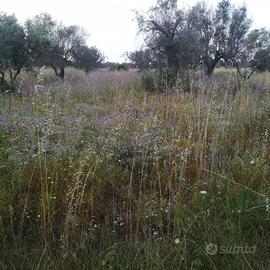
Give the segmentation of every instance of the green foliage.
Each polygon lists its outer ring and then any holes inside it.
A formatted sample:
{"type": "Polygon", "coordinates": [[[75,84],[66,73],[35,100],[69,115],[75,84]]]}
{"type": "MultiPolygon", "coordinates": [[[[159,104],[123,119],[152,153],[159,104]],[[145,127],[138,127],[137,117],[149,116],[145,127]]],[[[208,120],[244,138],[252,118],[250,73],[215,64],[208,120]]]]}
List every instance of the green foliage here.
{"type": "Polygon", "coordinates": [[[74,55],[75,65],[78,68],[82,69],[86,72],[88,72],[100,67],[102,60],[103,62],[103,57],[101,53],[97,48],[93,47],[90,48],[84,45],[83,46],[79,46],[76,48],[75,49],[73,55],[74,55]]]}
{"type": "Polygon", "coordinates": [[[256,70],[261,71],[259,72],[270,71],[270,45],[269,48],[262,50],[258,51],[255,55],[253,61],[251,62],[251,66],[254,67],[256,67],[256,70]]]}
{"type": "Polygon", "coordinates": [[[146,51],[130,53],[130,59],[140,67],[146,68],[150,58],[151,60],[152,67],[163,70],[166,69],[168,78],[175,78],[167,82],[168,85],[175,86],[172,81],[177,82],[176,78],[180,72],[182,77],[186,70],[197,68],[200,64],[204,64],[207,75],[211,76],[218,63],[222,60],[228,63],[234,61],[236,57],[240,55],[244,46],[250,26],[250,20],[247,15],[247,11],[245,6],[234,8],[228,0],[223,0],[219,2],[215,10],[209,9],[204,2],[199,3],[188,10],[182,10],[178,8],[177,1],[159,0],[155,6],[150,9],[147,17],[139,15],[137,17],[139,28],[146,36],[146,51]],[[145,53],[151,51],[149,58],[145,53]]]}
{"type": "Polygon", "coordinates": [[[207,75],[211,76],[215,68],[222,58],[226,63],[232,61],[240,54],[245,43],[246,36],[249,30],[251,22],[247,14],[247,10],[245,6],[234,8],[228,0],[221,0],[214,11],[208,8],[204,2],[202,2],[193,7],[189,15],[189,18],[191,26],[198,37],[199,41],[199,48],[202,62],[205,66],[207,75]]]}
{"type": "Polygon", "coordinates": [[[0,88],[6,90],[6,88],[10,88],[10,90],[14,90],[15,85],[15,81],[21,70],[21,69],[27,65],[28,61],[29,54],[27,48],[26,36],[24,32],[23,28],[17,21],[14,15],[7,15],[3,13],[0,13],[0,68],[0,76],[1,74],[0,83],[0,88]]]}
{"type": "Polygon", "coordinates": [[[148,72],[144,72],[141,74],[140,81],[140,88],[145,91],[148,92],[152,92],[157,90],[157,83],[156,78],[157,80],[156,73],[154,72],[150,72],[150,71],[148,72]]]}
{"type": "Polygon", "coordinates": [[[52,18],[49,14],[43,13],[36,16],[32,19],[28,19],[25,24],[26,31],[28,39],[28,45],[31,52],[31,57],[33,65],[40,66],[49,65],[51,64],[50,57],[52,53],[52,48],[57,45],[56,42],[56,30],[57,24],[52,18]]]}
{"type": "Polygon", "coordinates": [[[15,82],[22,69],[32,70],[36,67],[48,66],[53,68],[55,74],[63,80],[65,75],[65,67],[70,66],[76,67],[87,71],[92,70],[98,67],[103,60],[101,53],[94,47],[90,48],[86,46],[86,35],[83,30],[76,26],[66,26],[60,25],[52,19],[50,15],[45,13],[36,16],[32,19],[27,20],[24,27],[20,25],[14,15],[10,15],[0,13],[0,45],[1,49],[0,56],[0,88],[6,90],[13,90],[17,87],[15,82]],[[6,78],[9,74],[9,80],[6,78]]]}
{"type": "Polygon", "coordinates": [[[149,52],[151,52],[151,61],[154,67],[163,69],[166,68],[171,76],[176,76],[180,68],[184,66],[187,67],[190,62],[190,58],[186,58],[187,61],[183,61],[182,57],[184,54],[193,54],[192,46],[186,47],[185,53],[182,49],[183,42],[181,37],[187,33],[187,27],[183,12],[179,10],[175,1],[158,1],[156,5],[149,10],[149,16],[146,18],[142,16],[137,16],[138,23],[140,30],[146,34],[146,45],[149,52]]]}
{"type": "Polygon", "coordinates": [[[263,28],[264,29],[256,29],[251,32],[248,37],[247,44],[247,45],[249,49],[252,53],[252,59],[250,59],[249,63],[250,67],[255,69],[261,72],[270,70],[270,32],[263,28]]]}
{"type": "Polygon", "coordinates": [[[122,70],[128,70],[128,68],[126,64],[124,63],[120,64],[116,64],[115,70],[119,71],[122,70]]]}
{"type": "Polygon", "coordinates": [[[112,71],[122,71],[120,70],[124,71],[128,70],[128,66],[124,63],[120,64],[121,63],[112,63],[109,65],[109,69],[112,71]]]}
{"type": "Polygon", "coordinates": [[[242,50],[240,54],[236,56],[233,62],[237,69],[239,75],[240,75],[241,79],[245,81],[250,78],[255,71],[260,71],[258,72],[266,71],[270,69],[270,32],[263,28],[261,29],[256,29],[252,31],[248,34],[244,45],[242,50]]]}
{"type": "Polygon", "coordinates": [[[151,51],[148,49],[144,50],[141,50],[135,51],[129,54],[128,57],[135,66],[137,68],[141,71],[149,69],[152,65],[152,58],[151,51]]]}

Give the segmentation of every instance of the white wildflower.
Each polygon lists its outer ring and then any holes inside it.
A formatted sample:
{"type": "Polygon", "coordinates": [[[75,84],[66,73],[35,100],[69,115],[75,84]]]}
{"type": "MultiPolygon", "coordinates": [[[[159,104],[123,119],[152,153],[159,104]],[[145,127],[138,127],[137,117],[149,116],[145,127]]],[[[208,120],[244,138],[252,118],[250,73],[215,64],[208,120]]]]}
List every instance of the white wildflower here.
{"type": "Polygon", "coordinates": [[[251,160],[250,163],[252,165],[256,164],[255,163],[255,160],[251,160]]]}
{"type": "Polygon", "coordinates": [[[180,244],[180,239],[176,238],[174,241],[175,244],[180,244]]]}

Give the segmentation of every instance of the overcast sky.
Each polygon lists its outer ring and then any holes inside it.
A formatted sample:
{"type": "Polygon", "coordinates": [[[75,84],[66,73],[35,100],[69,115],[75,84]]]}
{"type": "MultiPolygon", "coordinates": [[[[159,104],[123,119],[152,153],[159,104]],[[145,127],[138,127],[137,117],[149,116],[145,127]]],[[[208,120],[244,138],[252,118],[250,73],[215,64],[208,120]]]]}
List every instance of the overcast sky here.
{"type": "MultiPolygon", "coordinates": [[[[156,3],[156,0],[44,0],[40,1],[36,0],[0,0],[0,11],[8,13],[14,13],[22,23],[25,19],[30,18],[37,14],[44,12],[50,13],[53,18],[66,24],[75,24],[84,27],[90,34],[88,45],[94,45],[104,53],[106,60],[113,61],[123,61],[125,52],[133,50],[140,47],[141,43],[141,39],[137,35],[138,31],[133,10],[137,10],[142,12],[147,11],[149,7],[156,3]]],[[[236,5],[246,3],[250,15],[253,19],[253,27],[266,27],[270,29],[270,0],[230,0],[236,5]]],[[[196,0],[179,0],[179,6],[183,7],[187,7],[191,6],[197,2],[196,0]]],[[[218,0],[209,0],[208,3],[213,6],[217,5],[218,0]]]]}

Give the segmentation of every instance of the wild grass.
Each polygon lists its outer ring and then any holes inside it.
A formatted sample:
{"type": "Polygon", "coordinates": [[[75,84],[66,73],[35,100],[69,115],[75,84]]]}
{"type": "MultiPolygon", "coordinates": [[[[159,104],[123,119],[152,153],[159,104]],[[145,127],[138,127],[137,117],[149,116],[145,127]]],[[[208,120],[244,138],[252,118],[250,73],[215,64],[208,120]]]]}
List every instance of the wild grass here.
{"type": "Polygon", "coordinates": [[[102,72],[86,75],[70,70],[65,83],[59,83],[45,70],[36,79],[25,73],[22,78],[21,94],[16,96],[6,95],[0,99],[0,268],[5,269],[269,269],[270,235],[269,215],[270,137],[270,78],[269,74],[257,75],[236,94],[235,76],[220,72],[210,81],[195,74],[192,78],[192,92],[184,93],[179,89],[174,93],[147,93],[138,89],[136,72],[102,72]],[[255,247],[255,253],[236,252],[230,255],[220,252],[220,247],[255,247]],[[219,251],[214,255],[208,254],[206,248],[210,242],[218,245],[219,251]],[[32,86],[38,83],[44,85],[43,91],[34,92],[32,86]]]}

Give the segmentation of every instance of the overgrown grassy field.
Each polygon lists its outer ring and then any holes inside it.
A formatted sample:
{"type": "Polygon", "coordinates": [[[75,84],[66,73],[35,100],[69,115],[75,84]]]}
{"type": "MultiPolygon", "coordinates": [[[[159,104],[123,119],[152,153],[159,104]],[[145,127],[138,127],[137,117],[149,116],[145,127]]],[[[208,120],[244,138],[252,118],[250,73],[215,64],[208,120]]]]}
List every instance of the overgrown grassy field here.
{"type": "Polygon", "coordinates": [[[22,75],[19,95],[5,94],[0,100],[0,269],[7,269],[170,269],[270,269],[270,117],[270,74],[257,74],[236,93],[237,79],[233,72],[218,71],[210,81],[199,74],[192,76],[190,93],[183,93],[180,87],[171,93],[146,92],[142,90],[136,72],[98,72],[88,75],[70,69],[65,83],[57,83],[50,72],[45,70],[35,78],[28,74],[22,75]],[[44,85],[34,90],[33,84],[44,85]]]}

